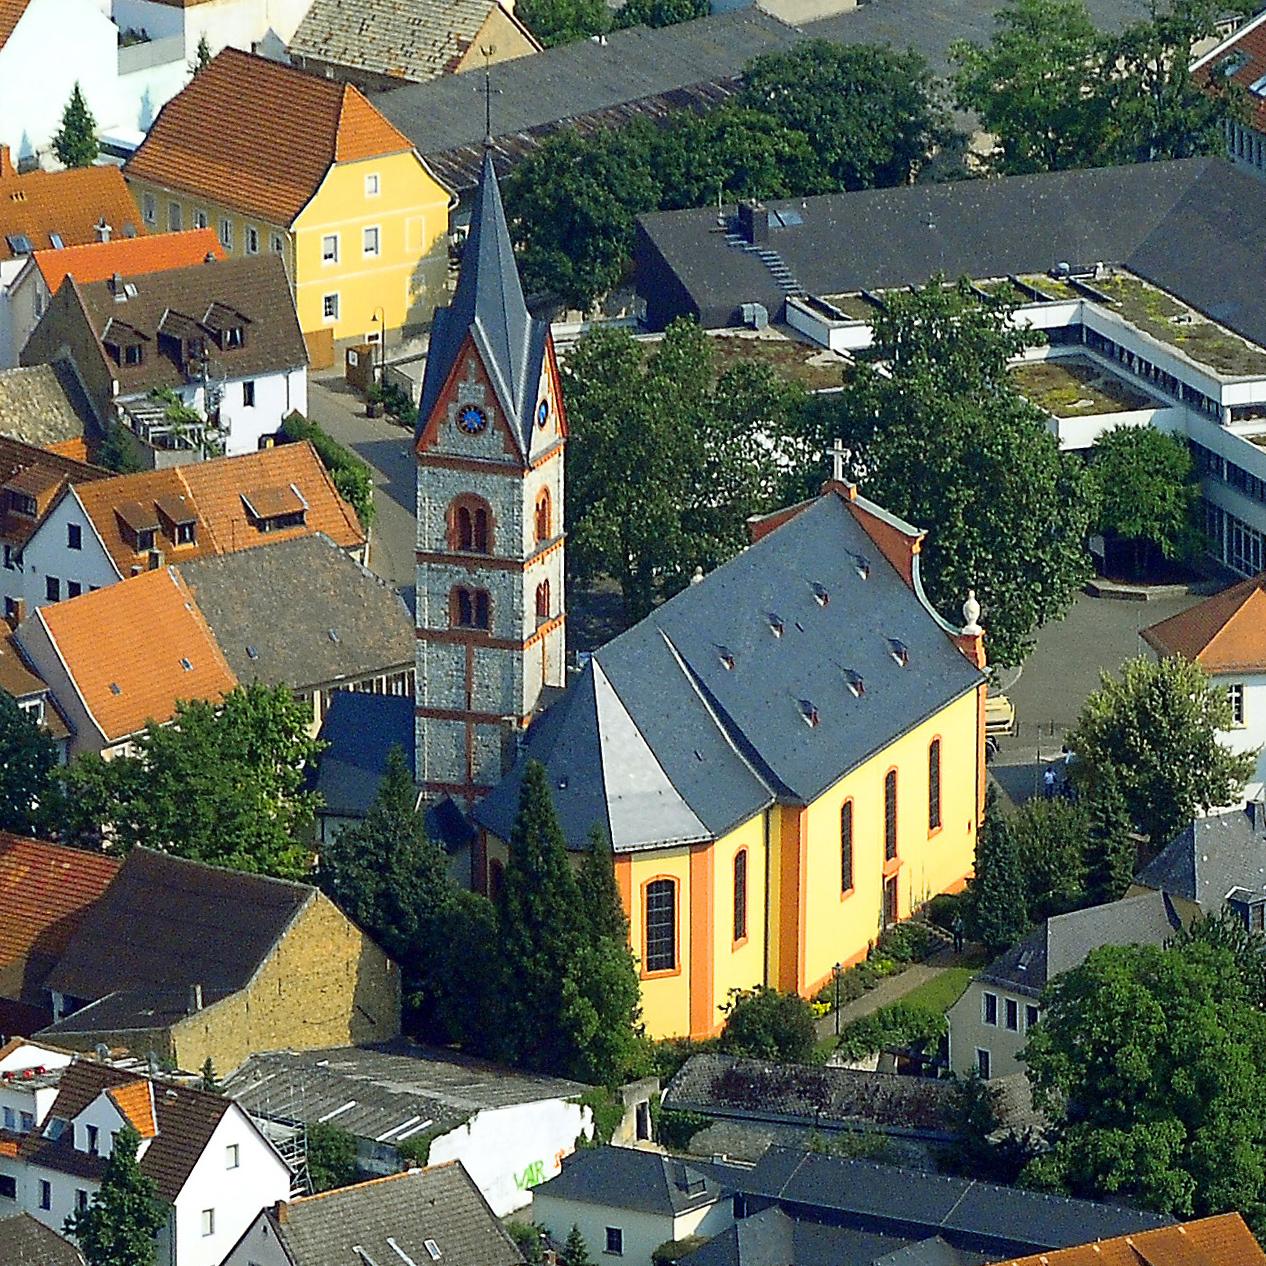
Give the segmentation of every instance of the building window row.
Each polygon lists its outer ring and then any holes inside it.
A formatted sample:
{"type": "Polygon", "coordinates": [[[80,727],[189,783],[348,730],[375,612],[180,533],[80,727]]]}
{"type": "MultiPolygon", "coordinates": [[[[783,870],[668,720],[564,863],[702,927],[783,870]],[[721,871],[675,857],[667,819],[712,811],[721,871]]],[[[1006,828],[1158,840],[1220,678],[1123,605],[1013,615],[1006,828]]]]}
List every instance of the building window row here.
{"type": "Polygon", "coordinates": [[[1089,329],[1083,324],[1081,328],[1083,345],[1122,365],[1137,377],[1145,380],[1156,389],[1209,416],[1220,423],[1222,418],[1222,408],[1220,402],[1204,394],[1166,371],[1161,369],[1145,357],[1097,331],[1089,329]]]}
{"type": "Polygon", "coordinates": [[[1266,480],[1252,474],[1234,462],[1195,441],[1188,441],[1197,472],[1201,477],[1214,478],[1254,500],[1266,504],[1266,480]]]}
{"type": "MultiPolygon", "coordinates": [[[[1037,1024],[1039,1019],[1039,1007],[1035,1004],[1024,1004],[1022,1013],[1020,1003],[1015,999],[1003,997],[1001,1012],[1002,1024],[1005,1029],[1012,1032],[1026,1032],[1037,1024]],[[1023,1017],[1023,1030],[1021,1030],[1021,1013],[1023,1017]]],[[[989,1027],[998,1027],[1000,1018],[999,995],[985,990],[982,994],[982,1023],[989,1027]]]]}
{"type": "Polygon", "coordinates": [[[452,625],[461,628],[487,630],[491,629],[490,606],[490,596],[485,590],[463,586],[458,586],[453,590],[451,603],[452,625]]]}
{"type": "Polygon", "coordinates": [[[1205,501],[1205,529],[1214,557],[1244,575],[1252,576],[1262,572],[1266,558],[1266,540],[1261,532],[1215,504],[1205,501]]]}

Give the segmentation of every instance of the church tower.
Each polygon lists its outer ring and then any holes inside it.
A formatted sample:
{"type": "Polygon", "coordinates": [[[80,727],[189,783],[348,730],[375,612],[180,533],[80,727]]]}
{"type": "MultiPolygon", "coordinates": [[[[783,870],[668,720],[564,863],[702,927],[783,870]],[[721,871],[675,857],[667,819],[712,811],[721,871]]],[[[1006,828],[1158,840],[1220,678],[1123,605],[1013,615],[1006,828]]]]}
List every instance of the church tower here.
{"type": "Polygon", "coordinates": [[[498,781],[516,753],[518,732],[526,726],[545,687],[564,683],[563,455],[567,432],[558,371],[548,323],[532,319],[525,304],[491,156],[486,154],[453,302],[436,312],[425,370],[417,428],[416,777],[428,799],[448,795],[470,804],[498,781]]]}

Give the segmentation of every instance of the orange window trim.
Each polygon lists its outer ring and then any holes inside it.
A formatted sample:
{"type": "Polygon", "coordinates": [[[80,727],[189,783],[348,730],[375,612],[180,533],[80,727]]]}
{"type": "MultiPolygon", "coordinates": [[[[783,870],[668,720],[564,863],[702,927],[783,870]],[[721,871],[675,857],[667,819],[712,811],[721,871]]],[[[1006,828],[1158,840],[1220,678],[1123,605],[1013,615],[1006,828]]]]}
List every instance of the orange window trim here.
{"type": "Polygon", "coordinates": [[[640,891],[641,939],[641,961],[639,965],[640,980],[649,980],[679,976],[682,971],[680,936],[681,915],[680,908],[680,878],[670,874],[658,874],[650,877],[641,884],[640,891]],[[667,881],[673,886],[673,908],[674,968],[648,972],[645,965],[647,961],[647,934],[648,930],[647,907],[648,888],[653,884],[667,881]]]}

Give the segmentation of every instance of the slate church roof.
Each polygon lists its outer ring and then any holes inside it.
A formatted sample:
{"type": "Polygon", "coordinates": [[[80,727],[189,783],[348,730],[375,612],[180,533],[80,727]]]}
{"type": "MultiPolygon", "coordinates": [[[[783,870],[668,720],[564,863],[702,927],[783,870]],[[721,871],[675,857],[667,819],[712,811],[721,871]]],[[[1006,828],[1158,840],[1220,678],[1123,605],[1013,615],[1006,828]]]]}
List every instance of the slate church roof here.
{"type": "MultiPolygon", "coordinates": [[[[813,501],[698,584],[690,586],[595,654],[576,683],[529,731],[525,757],[544,763],[569,848],[584,849],[593,826],[608,831],[616,852],[716,838],[776,800],[806,805],[851,769],[978,685],[983,677],[951,641],[953,632],[883,555],[856,515],[866,513],[911,538],[919,532],[860,497],[854,504],[833,490],[813,501]]],[[[473,811],[478,823],[507,839],[518,803],[523,761],[473,811]]]]}
{"type": "Polygon", "coordinates": [[[435,313],[419,406],[417,439],[421,434],[450,375],[467,333],[471,334],[525,458],[531,446],[537,387],[544,363],[549,332],[549,323],[532,318],[526,307],[492,159],[488,151],[474,205],[457,288],[451,303],[435,313]]]}
{"type": "Polygon", "coordinates": [[[1251,804],[1245,809],[1194,819],[1134,879],[1138,887],[1157,889],[1198,904],[1206,915],[1220,912],[1229,894],[1237,888],[1255,896],[1266,895],[1266,809],[1260,804],[1251,804]]]}

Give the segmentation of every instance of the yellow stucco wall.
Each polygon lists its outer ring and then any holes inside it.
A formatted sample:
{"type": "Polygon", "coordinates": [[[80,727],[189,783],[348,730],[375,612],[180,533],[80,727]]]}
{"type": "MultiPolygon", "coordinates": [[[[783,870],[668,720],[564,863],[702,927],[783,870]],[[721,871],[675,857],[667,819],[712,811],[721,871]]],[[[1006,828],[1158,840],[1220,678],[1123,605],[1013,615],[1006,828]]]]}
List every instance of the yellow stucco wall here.
{"type": "Polygon", "coordinates": [[[163,188],[144,180],[129,177],[129,183],[150,229],[163,232],[176,223],[187,230],[203,222],[220,236],[229,257],[274,251],[279,244],[292,285],[301,328],[306,333],[330,328],[335,339],[362,339],[375,331],[374,314],[382,308],[388,332],[430,321],[436,303],[446,302],[448,211],[450,197],[415,153],[406,152],[332,166],[315,195],[291,225],[275,224],[224,203],[163,188]],[[378,227],[379,255],[364,255],[364,230],[378,227]],[[333,235],[338,237],[338,260],[330,263],[323,260],[323,238],[333,235]],[[324,317],[325,296],[338,295],[338,319],[324,317]],[[378,195],[368,193],[367,176],[378,175],[378,195]]]}
{"type": "Polygon", "coordinates": [[[448,211],[449,195],[412,151],[332,166],[316,195],[294,221],[294,285],[301,328],[306,332],[330,327],[336,339],[362,338],[374,331],[373,314],[383,308],[388,331],[430,321],[436,303],[446,301],[448,211]],[[338,262],[323,260],[323,238],[338,236],[338,262]],[[378,228],[379,255],[365,255],[364,232],[378,228]],[[338,320],[324,317],[324,298],[338,295],[338,320]],[[367,177],[378,176],[378,195],[368,193],[367,177]]]}
{"type": "MultiPolygon", "coordinates": [[[[884,875],[896,875],[898,917],[904,919],[936,893],[959,888],[973,866],[977,825],[979,700],[972,691],[852,770],[809,806],[776,804],[714,842],[645,851],[616,857],[617,880],[629,914],[631,943],[641,972],[643,1020],[651,1038],[710,1035],[721,1027],[730,990],[764,983],[810,995],[831,977],[835,963],[849,964],[863,958],[882,929],[884,875]],[[660,877],[676,883],[677,963],[671,972],[648,974],[640,966],[645,950],[645,888],[660,877]],[[884,779],[894,767],[897,772],[897,860],[884,863],[884,779]],[[734,940],[734,858],[744,848],[747,853],[747,937],[739,943],[734,940]],[[853,887],[841,893],[840,811],[845,799],[853,800],[853,887]],[[941,739],[941,827],[929,831],[929,744],[941,739]],[[766,836],[771,847],[768,868],[768,954],[766,950],[766,836]]],[[[505,863],[505,845],[489,839],[487,856],[505,863]]]]}

